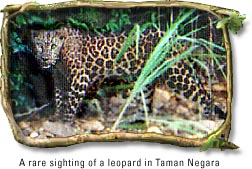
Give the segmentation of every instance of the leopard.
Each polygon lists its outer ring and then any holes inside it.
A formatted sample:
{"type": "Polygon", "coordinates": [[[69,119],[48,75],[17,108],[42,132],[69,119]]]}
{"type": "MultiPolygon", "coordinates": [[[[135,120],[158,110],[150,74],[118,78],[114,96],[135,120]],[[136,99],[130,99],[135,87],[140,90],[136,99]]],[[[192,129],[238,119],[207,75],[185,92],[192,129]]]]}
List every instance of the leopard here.
{"type": "MultiPolygon", "coordinates": [[[[80,106],[84,98],[88,96],[88,91],[95,86],[99,86],[106,78],[115,76],[124,79],[129,83],[135,83],[142,71],[147,61],[157,45],[166,32],[158,29],[152,28],[144,30],[140,35],[138,41],[138,45],[135,41],[131,43],[121,55],[121,57],[118,57],[121,50],[123,50],[124,45],[127,40],[129,33],[125,31],[118,33],[100,34],[96,34],[84,31],[79,28],[65,27],[52,30],[31,30],[31,39],[34,56],[41,69],[51,71],[54,78],[54,98],[56,110],[55,111],[55,117],[61,121],[73,123],[76,119],[76,115],[80,110],[80,106]]],[[[166,85],[168,89],[180,96],[191,101],[199,105],[199,112],[202,112],[202,117],[206,119],[212,119],[214,116],[213,104],[211,95],[204,87],[200,80],[201,76],[196,70],[202,68],[190,59],[183,59],[179,60],[166,70],[161,76],[156,78],[152,83],[145,86],[143,90],[146,103],[147,111],[151,114],[152,108],[153,95],[155,88],[155,84],[162,83],[166,85]]],[[[181,53],[194,44],[182,41],[173,44],[167,41],[167,45],[172,45],[170,52],[166,53],[166,60],[173,58],[177,58],[181,53]]],[[[143,113],[143,106],[139,106],[139,111],[134,113],[143,113]]]]}

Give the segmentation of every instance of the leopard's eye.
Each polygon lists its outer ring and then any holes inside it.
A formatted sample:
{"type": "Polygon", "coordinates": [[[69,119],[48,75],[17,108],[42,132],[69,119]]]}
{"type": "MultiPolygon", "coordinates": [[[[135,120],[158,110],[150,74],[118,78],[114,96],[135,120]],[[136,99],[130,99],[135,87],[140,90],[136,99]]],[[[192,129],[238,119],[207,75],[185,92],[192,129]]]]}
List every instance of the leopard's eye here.
{"type": "Polygon", "coordinates": [[[51,47],[51,49],[55,49],[56,48],[56,44],[52,44],[51,47]]]}

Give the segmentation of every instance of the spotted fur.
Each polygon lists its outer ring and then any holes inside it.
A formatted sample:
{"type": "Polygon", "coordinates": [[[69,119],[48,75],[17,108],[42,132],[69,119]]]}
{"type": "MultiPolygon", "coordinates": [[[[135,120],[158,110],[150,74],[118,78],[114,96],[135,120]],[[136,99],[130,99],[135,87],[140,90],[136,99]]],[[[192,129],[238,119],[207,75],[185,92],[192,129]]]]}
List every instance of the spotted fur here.
{"type": "MultiPolygon", "coordinates": [[[[87,92],[91,86],[98,86],[102,83],[104,79],[110,76],[118,76],[123,78],[128,77],[129,83],[136,81],[150,54],[158,43],[164,32],[152,29],[148,29],[141,34],[139,41],[138,58],[136,58],[136,43],[132,44],[123,55],[116,63],[115,59],[127,37],[125,32],[119,34],[101,35],[93,35],[82,32],[78,29],[70,28],[62,28],[49,31],[45,30],[32,30],[32,40],[34,48],[34,54],[38,62],[43,69],[51,69],[55,78],[55,91],[56,113],[57,117],[64,120],[73,122],[82,99],[86,97],[87,92]]],[[[182,60],[170,68],[159,78],[154,82],[164,82],[168,88],[186,99],[199,103],[203,113],[207,118],[211,118],[211,101],[209,93],[207,93],[202,84],[197,79],[197,74],[189,60],[182,60]]],[[[184,44],[174,45],[172,52],[167,55],[167,59],[178,56],[180,53],[188,48],[188,44],[184,44]]],[[[146,87],[146,100],[149,112],[151,110],[151,104],[154,87],[154,83],[146,87]]],[[[144,111],[142,109],[138,111],[144,111]]]]}

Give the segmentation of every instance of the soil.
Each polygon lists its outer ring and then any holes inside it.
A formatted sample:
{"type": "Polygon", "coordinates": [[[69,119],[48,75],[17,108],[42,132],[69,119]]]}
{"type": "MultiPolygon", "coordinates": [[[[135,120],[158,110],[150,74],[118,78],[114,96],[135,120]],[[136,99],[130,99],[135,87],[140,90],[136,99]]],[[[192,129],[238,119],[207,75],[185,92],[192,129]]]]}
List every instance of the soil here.
{"type": "MultiPolygon", "coordinates": [[[[189,138],[202,138],[217,130],[226,119],[219,115],[210,120],[203,118],[200,112],[196,113],[194,112],[198,105],[194,102],[186,100],[171,92],[164,85],[160,85],[155,89],[153,101],[153,110],[146,118],[144,115],[136,120],[133,115],[126,111],[120,121],[120,123],[113,132],[120,132],[141,133],[152,132],[164,135],[174,135],[189,138]]],[[[78,118],[71,124],[58,121],[50,121],[47,117],[42,118],[38,113],[28,120],[25,118],[17,123],[22,130],[25,136],[33,138],[44,139],[59,137],[67,137],[80,134],[98,133],[96,134],[108,133],[112,131],[112,127],[119,116],[121,110],[125,103],[127,98],[124,98],[122,93],[119,92],[115,95],[108,97],[104,97],[100,99],[92,99],[84,115],[78,118]]],[[[219,83],[212,86],[212,91],[214,102],[226,112],[226,83],[219,83]]],[[[134,102],[127,108],[132,111],[138,107],[134,102]]]]}

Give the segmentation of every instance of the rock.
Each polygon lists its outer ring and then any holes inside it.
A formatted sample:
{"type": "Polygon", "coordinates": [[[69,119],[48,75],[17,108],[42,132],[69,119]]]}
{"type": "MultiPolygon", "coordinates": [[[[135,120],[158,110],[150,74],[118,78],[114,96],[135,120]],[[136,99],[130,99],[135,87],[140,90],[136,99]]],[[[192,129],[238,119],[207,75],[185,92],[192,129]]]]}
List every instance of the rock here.
{"type": "Polygon", "coordinates": [[[42,128],[45,130],[60,137],[67,137],[75,135],[76,133],[75,129],[72,127],[70,123],[53,122],[45,121],[44,123],[43,121],[42,128]]]}
{"type": "Polygon", "coordinates": [[[26,128],[22,130],[23,134],[26,136],[30,136],[33,131],[33,128],[32,130],[29,126],[29,128],[26,128]]]}
{"type": "Polygon", "coordinates": [[[40,131],[40,134],[38,138],[41,139],[45,139],[52,138],[55,136],[51,133],[46,131],[40,131]]]}
{"type": "Polygon", "coordinates": [[[156,89],[154,93],[154,97],[153,106],[154,107],[157,109],[158,109],[167,104],[167,101],[168,103],[171,97],[171,95],[168,91],[157,88],[156,89]]]}
{"type": "Polygon", "coordinates": [[[163,134],[163,133],[159,128],[155,126],[152,126],[148,128],[147,132],[154,133],[163,134]]]}
{"type": "Polygon", "coordinates": [[[104,126],[101,122],[96,120],[91,120],[93,121],[86,121],[81,124],[80,123],[80,127],[82,130],[89,131],[100,131],[104,130],[105,127],[104,126]]]}
{"type": "Polygon", "coordinates": [[[123,99],[121,95],[117,95],[117,97],[114,96],[110,98],[110,101],[109,101],[112,106],[118,106],[116,107],[123,105],[125,103],[125,99],[123,99]]]}
{"type": "Polygon", "coordinates": [[[30,134],[31,139],[32,138],[37,138],[39,136],[38,132],[34,131],[30,134]]]}
{"type": "Polygon", "coordinates": [[[25,129],[30,127],[30,124],[26,122],[22,121],[18,123],[18,124],[21,129],[25,129]]]}
{"type": "Polygon", "coordinates": [[[214,121],[208,120],[204,120],[200,121],[201,124],[212,132],[217,130],[225,121],[223,120],[218,120],[214,121]]]}

